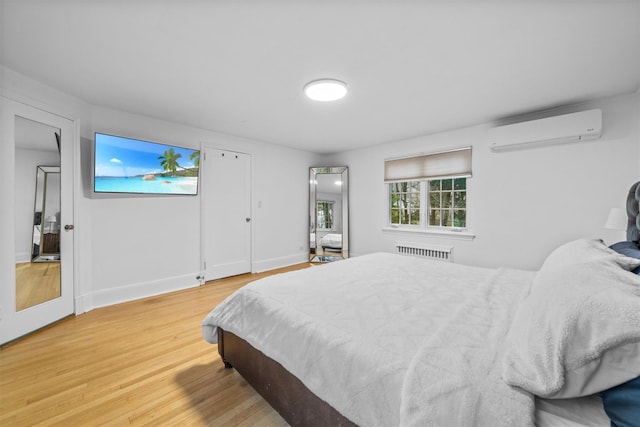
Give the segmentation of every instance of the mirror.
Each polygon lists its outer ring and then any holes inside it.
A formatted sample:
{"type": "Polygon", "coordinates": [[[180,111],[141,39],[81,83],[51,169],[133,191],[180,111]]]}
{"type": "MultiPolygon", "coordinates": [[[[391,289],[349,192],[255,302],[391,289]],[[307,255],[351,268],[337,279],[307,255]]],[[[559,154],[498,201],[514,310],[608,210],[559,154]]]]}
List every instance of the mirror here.
{"type": "Polygon", "coordinates": [[[15,116],[15,153],[16,175],[15,179],[16,201],[15,239],[16,263],[16,311],[20,311],[61,296],[60,255],[60,233],[61,192],[60,153],[59,149],[61,130],[53,127],[21,117],[15,116]]]}
{"type": "Polygon", "coordinates": [[[331,262],[349,257],[348,220],[348,167],[343,166],[339,167],[310,167],[309,214],[309,238],[310,262],[331,262]]]}
{"type": "Polygon", "coordinates": [[[37,166],[36,171],[36,181],[35,198],[33,218],[32,255],[32,262],[48,262],[60,260],[60,247],[59,243],[60,221],[60,167],[56,166],[37,166]]]}

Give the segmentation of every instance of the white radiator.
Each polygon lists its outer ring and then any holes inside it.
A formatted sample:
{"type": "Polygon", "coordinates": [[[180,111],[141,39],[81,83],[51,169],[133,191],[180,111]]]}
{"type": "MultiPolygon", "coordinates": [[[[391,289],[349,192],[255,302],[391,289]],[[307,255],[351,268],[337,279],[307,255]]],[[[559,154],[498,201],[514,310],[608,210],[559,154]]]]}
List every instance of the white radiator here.
{"type": "Polygon", "coordinates": [[[453,262],[453,247],[449,246],[438,245],[406,242],[400,242],[396,244],[396,249],[398,254],[417,256],[442,261],[453,262]]]}

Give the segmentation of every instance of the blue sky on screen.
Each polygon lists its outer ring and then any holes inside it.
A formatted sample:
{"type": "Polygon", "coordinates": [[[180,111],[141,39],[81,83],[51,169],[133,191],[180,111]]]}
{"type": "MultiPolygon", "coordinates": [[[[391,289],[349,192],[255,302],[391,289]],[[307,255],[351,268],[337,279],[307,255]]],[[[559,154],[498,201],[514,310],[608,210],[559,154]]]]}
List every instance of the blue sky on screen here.
{"type": "Polygon", "coordinates": [[[121,137],[96,133],[95,150],[95,176],[114,177],[132,176],[157,173],[163,172],[159,158],[166,151],[173,148],[175,152],[183,155],[178,160],[178,164],[186,169],[194,166],[193,161],[188,158],[195,150],[121,137]]]}

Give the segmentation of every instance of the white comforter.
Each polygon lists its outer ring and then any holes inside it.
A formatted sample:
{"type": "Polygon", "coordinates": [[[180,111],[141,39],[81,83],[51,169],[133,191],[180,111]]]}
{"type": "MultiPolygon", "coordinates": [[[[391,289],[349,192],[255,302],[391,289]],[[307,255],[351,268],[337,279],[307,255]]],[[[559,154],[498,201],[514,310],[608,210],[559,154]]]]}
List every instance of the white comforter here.
{"type": "Polygon", "coordinates": [[[322,247],[335,248],[342,248],[342,234],[338,234],[330,233],[332,234],[327,234],[322,237],[320,242],[320,246],[322,247]]]}
{"type": "Polygon", "coordinates": [[[533,273],[503,269],[496,270],[470,267],[391,254],[378,253],[270,277],[254,282],[239,290],[214,309],[203,321],[203,335],[208,342],[215,343],[217,326],[241,337],[268,356],[278,361],[317,395],[359,426],[421,425],[426,426],[533,426],[533,399],[531,395],[505,385],[500,378],[502,345],[511,319],[519,302],[528,292],[533,273]]]}

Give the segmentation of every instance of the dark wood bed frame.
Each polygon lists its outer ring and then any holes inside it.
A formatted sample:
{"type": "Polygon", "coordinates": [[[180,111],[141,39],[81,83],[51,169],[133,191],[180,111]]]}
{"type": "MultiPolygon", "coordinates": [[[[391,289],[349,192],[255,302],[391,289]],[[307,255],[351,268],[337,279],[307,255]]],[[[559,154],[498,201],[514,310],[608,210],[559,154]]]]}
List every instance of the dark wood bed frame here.
{"type": "Polygon", "coordinates": [[[357,426],[324,401],[311,392],[299,379],[290,373],[276,361],[268,357],[244,340],[233,334],[218,328],[218,351],[226,368],[234,368],[290,425],[315,427],[328,426],[343,426],[348,427],[357,426]]]}

